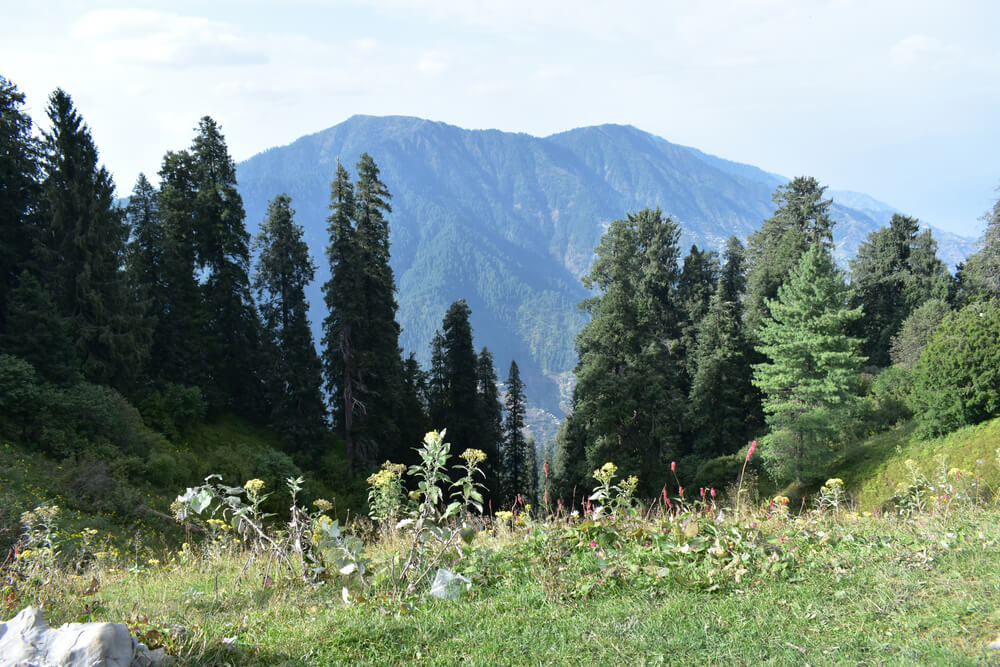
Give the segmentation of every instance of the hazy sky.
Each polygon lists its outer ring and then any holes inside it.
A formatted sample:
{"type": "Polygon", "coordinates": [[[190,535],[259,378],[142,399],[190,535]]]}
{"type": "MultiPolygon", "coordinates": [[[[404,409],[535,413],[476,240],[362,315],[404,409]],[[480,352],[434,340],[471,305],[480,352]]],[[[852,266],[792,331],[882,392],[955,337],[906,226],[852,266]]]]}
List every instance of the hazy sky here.
{"type": "Polygon", "coordinates": [[[672,141],[788,176],[811,175],[833,188],[863,191],[935,225],[976,238],[983,227],[980,217],[1000,195],[1000,111],[1000,3],[995,0],[700,0],[662,1],[432,0],[233,2],[216,0],[160,2],[3,2],[4,37],[0,47],[0,72],[27,94],[30,113],[43,124],[47,94],[60,86],[72,95],[123,195],[130,191],[140,170],[154,176],[165,151],[188,147],[199,117],[211,114],[221,125],[236,160],[341,122],[355,113],[413,115],[472,128],[495,128],[543,136],[583,125],[628,123],[672,141]]]}

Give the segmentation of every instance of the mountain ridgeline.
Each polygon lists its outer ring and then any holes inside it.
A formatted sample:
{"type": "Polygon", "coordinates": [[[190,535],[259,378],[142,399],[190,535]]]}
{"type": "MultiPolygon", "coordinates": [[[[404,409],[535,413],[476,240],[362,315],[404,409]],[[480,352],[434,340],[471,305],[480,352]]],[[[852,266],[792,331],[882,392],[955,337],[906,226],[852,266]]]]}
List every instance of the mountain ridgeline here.
{"type": "MultiPolygon", "coordinates": [[[[469,130],[417,118],[356,116],[333,127],[257,155],[237,165],[239,190],[247,211],[247,228],[252,235],[266,216],[268,202],[281,192],[287,193],[320,270],[307,292],[315,338],[324,316],[320,287],[328,278],[325,260],[331,182],[338,160],[350,166],[366,151],[376,159],[391,195],[391,264],[397,281],[402,348],[415,352],[423,367],[429,366],[430,342],[450,304],[463,297],[471,309],[476,338],[493,352],[498,369],[518,360],[529,403],[559,415],[567,405],[571,373],[576,362],[573,339],[586,321],[577,304],[589,295],[579,280],[591,267],[595,249],[609,223],[629,211],[658,206],[681,223],[681,245],[720,250],[732,233],[744,238],[773,213],[772,192],[788,179],[674,144],[630,126],[610,125],[581,128],[543,138],[491,130],[469,130]]],[[[871,232],[886,224],[895,209],[859,193],[830,191],[837,258],[845,262],[871,232]]],[[[972,252],[972,242],[935,230],[941,259],[952,266],[972,252]]]]}

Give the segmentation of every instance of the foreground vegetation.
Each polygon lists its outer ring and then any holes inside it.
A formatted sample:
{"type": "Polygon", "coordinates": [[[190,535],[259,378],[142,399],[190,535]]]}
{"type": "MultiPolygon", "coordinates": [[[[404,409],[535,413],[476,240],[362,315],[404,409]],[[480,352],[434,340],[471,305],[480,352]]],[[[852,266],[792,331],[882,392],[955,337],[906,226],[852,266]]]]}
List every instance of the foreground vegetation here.
{"type": "Polygon", "coordinates": [[[685,664],[729,660],[775,664],[960,664],[997,658],[986,646],[1000,626],[1000,507],[995,480],[1000,450],[978,472],[952,466],[940,474],[911,458],[908,468],[920,474],[886,492],[887,501],[869,511],[858,511],[840,479],[830,479],[794,514],[783,497],[757,498],[755,488],[736,487],[728,498],[711,489],[667,492],[650,506],[632,500],[637,479],[619,479],[613,462],[594,472],[594,494],[577,510],[555,507],[550,515],[527,506],[484,519],[476,509],[480,456],[473,450],[462,453],[461,478],[450,484],[442,464],[450,453],[442,434],[431,433],[420,450],[422,462],[408,471],[423,492],[402,500],[402,466],[388,466],[370,478],[373,522],[355,521],[349,529],[330,518],[331,504],[320,499],[307,507],[298,501],[298,482],[291,479],[292,509],[276,523],[260,510],[269,492],[261,479],[231,488],[214,479],[181,495],[172,508],[187,528],[179,549],[138,536],[120,549],[100,531],[80,527],[50,503],[22,515],[18,545],[2,571],[2,615],[6,619],[28,604],[42,604],[52,622],[106,620],[126,622],[141,640],[194,664],[306,664],[422,661],[434,664],[615,663],[685,664]]]}

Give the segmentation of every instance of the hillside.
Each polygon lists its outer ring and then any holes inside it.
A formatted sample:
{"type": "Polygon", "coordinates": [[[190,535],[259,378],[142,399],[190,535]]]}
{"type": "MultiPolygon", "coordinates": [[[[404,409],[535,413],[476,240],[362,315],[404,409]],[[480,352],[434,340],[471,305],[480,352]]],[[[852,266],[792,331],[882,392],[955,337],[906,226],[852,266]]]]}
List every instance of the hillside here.
{"type": "MultiPolygon", "coordinates": [[[[682,246],[719,247],[732,233],[745,238],[772,212],[771,194],[784,178],[671,143],[630,126],[610,125],[581,128],[543,138],[492,130],[474,131],[416,118],[358,116],[282,147],[272,148],[238,165],[238,178],[251,234],[263,218],[268,202],[282,191],[290,195],[320,271],[309,293],[315,331],[324,317],[320,287],[328,275],[324,253],[329,186],[338,157],[350,171],[363,151],[373,155],[392,194],[392,262],[399,290],[401,345],[428,365],[430,340],[449,304],[462,297],[470,304],[477,345],[486,345],[493,353],[502,379],[512,358],[517,360],[532,403],[558,415],[575,361],[573,339],[584,322],[576,304],[587,295],[579,281],[592,263],[593,251],[608,223],[635,209],[658,206],[682,222],[682,246]]],[[[859,193],[833,192],[838,258],[851,257],[866,235],[890,219],[894,208],[859,193]]],[[[954,264],[972,250],[970,241],[936,232],[945,261],[954,264]]]]}

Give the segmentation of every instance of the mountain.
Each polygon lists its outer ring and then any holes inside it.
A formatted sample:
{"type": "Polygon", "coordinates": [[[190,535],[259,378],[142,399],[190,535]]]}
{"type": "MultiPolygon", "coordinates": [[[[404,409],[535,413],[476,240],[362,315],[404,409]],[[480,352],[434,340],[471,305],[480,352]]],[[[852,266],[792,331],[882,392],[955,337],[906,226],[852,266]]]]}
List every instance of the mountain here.
{"type": "MultiPolygon", "coordinates": [[[[419,118],[355,116],[340,124],[254,156],[238,165],[238,180],[251,234],[264,218],[268,202],[282,192],[290,195],[319,270],[308,295],[316,333],[325,315],[320,287],[328,276],[325,253],[329,190],[338,159],[352,172],[361,152],[372,154],[393,197],[391,217],[392,265],[396,276],[403,347],[428,365],[430,340],[450,303],[464,297],[470,305],[476,343],[493,351],[499,377],[504,378],[511,359],[517,359],[531,403],[558,415],[567,403],[575,357],[573,338],[585,321],[576,304],[588,295],[578,279],[589,270],[595,247],[609,223],[635,209],[658,206],[681,222],[683,253],[692,243],[718,249],[732,233],[744,238],[774,211],[770,196],[786,178],[669,142],[630,126],[608,125],[581,128],[542,138],[493,130],[472,131],[419,118]]],[[[837,252],[841,261],[853,255],[868,233],[886,223],[895,209],[861,193],[832,192],[837,252]]],[[[945,260],[953,264],[972,251],[972,242],[935,231],[945,260]]]]}

